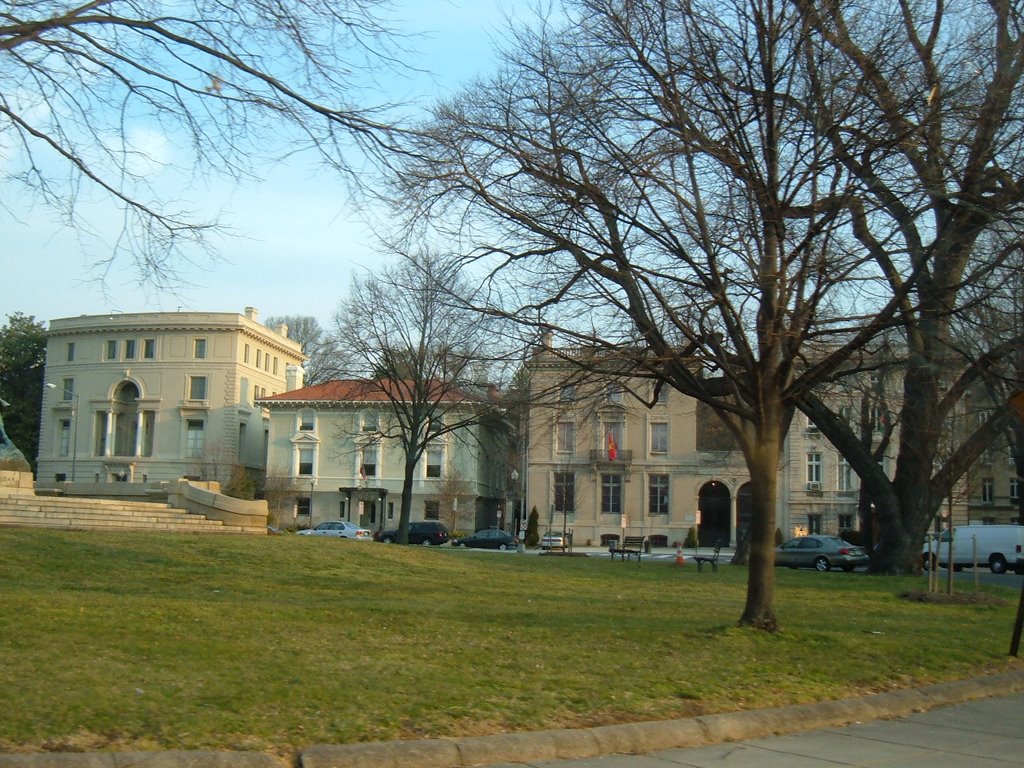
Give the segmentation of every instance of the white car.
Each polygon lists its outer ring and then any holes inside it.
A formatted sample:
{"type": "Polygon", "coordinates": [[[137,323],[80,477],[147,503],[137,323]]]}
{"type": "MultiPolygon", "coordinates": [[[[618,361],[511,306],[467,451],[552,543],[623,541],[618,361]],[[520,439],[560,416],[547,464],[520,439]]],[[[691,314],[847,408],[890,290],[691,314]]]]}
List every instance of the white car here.
{"type": "Polygon", "coordinates": [[[360,527],[353,522],[337,520],[324,522],[311,529],[305,529],[297,531],[297,535],[319,536],[341,538],[346,538],[364,541],[373,541],[372,531],[360,527]]]}
{"type": "Polygon", "coordinates": [[[541,547],[544,549],[551,549],[555,548],[560,549],[565,548],[565,538],[561,532],[553,531],[548,531],[541,537],[541,547]]]}

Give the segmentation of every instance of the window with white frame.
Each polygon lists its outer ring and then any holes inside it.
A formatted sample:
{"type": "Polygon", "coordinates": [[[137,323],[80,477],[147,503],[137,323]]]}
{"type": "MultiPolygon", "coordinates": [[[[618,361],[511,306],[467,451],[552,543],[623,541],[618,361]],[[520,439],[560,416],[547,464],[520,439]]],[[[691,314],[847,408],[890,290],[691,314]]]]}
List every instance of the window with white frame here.
{"type": "Polygon", "coordinates": [[[374,411],[369,411],[362,414],[361,421],[361,430],[364,432],[379,432],[380,423],[379,414],[374,411]]]}
{"type": "Polygon", "coordinates": [[[118,353],[118,340],[107,340],[105,344],[105,359],[110,360],[116,360],[118,353]]]}
{"type": "Polygon", "coordinates": [[[125,360],[134,360],[136,357],[137,351],[136,353],[137,345],[135,339],[125,340],[124,355],[125,360]]]}
{"type": "Polygon", "coordinates": [[[299,431],[313,431],[315,427],[315,412],[311,409],[302,409],[299,414],[299,431]]]}
{"type": "Polygon", "coordinates": [[[207,355],[207,340],[204,338],[196,338],[194,341],[194,353],[193,355],[195,359],[205,359],[207,355]]]}
{"type": "Polygon", "coordinates": [[[1011,501],[1018,501],[1020,498],[1020,478],[1009,478],[1009,497],[1011,501]]]}
{"type": "Polygon", "coordinates": [[[575,510],[575,472],[555,472],[553,477],[554,503],[554,510],[556,514],[573,514],[575,510]]]}
{"type": "Polygon", "coordinates": [[[622,422],[606,422],[603,426],[603,436],[604,444],[603,449],[608,450],[613,443],[617,454],[622,452],[623,447],[624,425],[622,422]]]}
{"type": "Polygon", "coordinates": [[[75,383],[73,378],[62,378],[62,400],[67,401],[71,400],[74,396],[75,388],[75,383]]]}
{"type": "Polygon", "coordinates": [[[807,532],[811,535],[817,535],[822,533],[822,515],[818,514],[809,514],[808,519],[807,532]]]}
{"type": "Polygon", "coordinates": [[[607,386],[606,391],[607,401],[611,403],[622,403],[623,397],[623,390],[620,384],[616,382],[610,382],[607,386]]]}
{"type": "Polygon", "coordinates": [[[559,397],[560,401],[565,402],[572,402],[575,396],[575,387],[571,384],[561,386],[559,397]]]}
{"type": "Polygon", "coordinates": [[[298,453],[298,470],[297,474],[300,476],[312,476],[314,471],[315,452],[315,448],[311,446],[304,446],[299,448],[298,453]]]}
{"type": "Polygon", "coordinates": [[[575,452],[576,434],[574,422],[566,421],[561,421],[557,423],[556,432],[556,451],[559,453],[566,453],[571,454],[575,452]]]}
{"type": "Polygon", "coordinates": [[[851,426],[855,425],[856,421],[854,407],[848,403],[844,405],[840,406],[838,414],[841,421],[851,426]]]}
{"type": "Polygon", "coordinates": [[[982,503],[994,503],[994,479],[990,477],[982,478],[981,499],[982,503]]]}
{"type": "Polygon", "coordinates": [[[363,447],[361,451],[360,473],[362,477],[377,477],[378,469],[378,458],[379,448],[377,444],[371,443],[363,447]]]}
{"type": "Polygon", "coordinates": [[[59,423],[59,456],[68,456],[70,452],[71,419],[61,419],[59,423]]]}
{"type": "Polygon", "coordinates": [[[432,446],[427,448],[426,455],[426,477],[438,479],[442,477],[442,469],[444,458],[444,447],[432,446]]]}
{"type": "Polygon", "coordinates": [[[838,461],[837,470],[837,489],[842,492],[846,492],[855,490],[854,481],[854,474],[851,466],[846,459],[840,457],[838,461]]]}
{"type": "Polygon", "coordinates": [[[888,419],[888,415],[884,407],[880,406],[872,406],[870,413],[871,427],[874,432],[879,433],[884,431],[888,419]]]}
{"type": "Polygon", "coordinates": [[[426,500],[424,503],[424,520],[440,520],[440,502],[437,500],[426,500]]]}
{"type": "Polygon", "coordinates": [[[669,426],[667,422],[655,422],[650,425],[650,450],[652,454],[667,454],[669,446],[669,426]]]}
{"type": "Polygon", "coordinates": [[[654,389],[656,390],[656,402],[661,405],[667,404],[669,400],[669,394],[671,387],[663,382],[659,385],[654,385],[654,389]]]}
{"type": "Polygon", "coordinates": [[[669,515],[669,474],[653,474],[649,476],[649,515],[669,515]]]}
{"type": "Polygon", "coordinates": [[[623,480],[622,475],[616,474],[601,474],[601,511],[603,514],[622,515],[622,502],[623,480]]]}
{"type": "Polygon", "coordinates": [[[155,359],[156,344],[156,340],[151,338],[143,339],[143,358],[148,360],[155,359]]]}
{"type": "Polygon", "coordinates": [[[189,400],[207,400],[207,376],[189,376],[189,400]]]}
{"type": "Polygon", "coordinates": [[[68,342],[66,346],[66,361],[70,362],[75,360],[75,342],[68,342]]]}
{"type": "Polygon", "coordinates": [[[251,348],[249,344],[245,344],[243,351],[243,362],[247,365],[250,361],[250,354],[251,348]]]}
{"type": "Polygon", "coordinates": [[[807,480],[808,484],[816,484],[820,487],[822,479],[822,453],[815,451],[809,451],[806,456],[807,480]]]}
{"type": "Polygon", "coordinates": [[[205,448],[205,422],[200,419],[188,419],[186,423],[186,449],[185,453],[187,458],[199,458],[203,457],[205,448]]]}

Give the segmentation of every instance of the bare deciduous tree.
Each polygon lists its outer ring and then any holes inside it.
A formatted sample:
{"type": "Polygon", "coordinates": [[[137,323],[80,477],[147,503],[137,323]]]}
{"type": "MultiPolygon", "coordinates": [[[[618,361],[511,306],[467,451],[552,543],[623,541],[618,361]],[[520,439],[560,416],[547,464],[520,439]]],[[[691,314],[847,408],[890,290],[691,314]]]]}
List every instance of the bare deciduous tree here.
{"type": "Polygon", "coordinates": [[[413,149],[419,159],[400,169],[396,184],[413,222],[431,226],[491,277],[486,310],[515,320],[532,333],[551,329],[561,343],[595,349],[586,362],[614,374],[649,376],[713,406],[741,447],[752,479],[752,520],[747,600],[739,623],[773,631],[778,625],[773,606],[775,514],[779,455],[798,399],[878,333],[895,311],[896,303],[874,291],[878,276],[861,248],[850,248],[847,196],[850,178],[814,119],[817,108],[842,113],[846,106],[810,74],[808,62],[820,62],[823,53],[792,4],[753,0],[677,3],[663,1],[578,0],[567,4],[568,22],[547,21],[520,31],[501,73],[437,107],[413,149]]]}
{"type": "Polygon", "coordinates": [[[813,73],[847,110],[816,109],[819,130],[828,136],[837,157],[858,184],[849,201],[854,235],[888,281],[888,294],[902,299],[902,393],[895,417],[899,424],[897,466],[891,482],[870,449],[828,405],[812,397],[800,405],[854,467],[877,509],[880,532],[879,547],[871,563],[874,571],[897,572],[918,568],[922,538],[945,496],[1012,416],[1007,407],[994,408],[990,419],[962,435],[954,447],[942,435],[970,392],[985,378],[996,374],[1002,360],[1020,346],[1018,340],[1004,337],[997,344],[974,348],[961,344],[955,331],[958,318],[983,298],[964,290],[969,285],[992,285],[991,277],[1014,249],[978,249],[985,233],[1009,229],[1020,240],[1020,210],[1024,197],[1024,127],[1020,114],[1024,101],[1024,8],[1011,0],[954,3],[899,1],[866,8],[815,0],[795,0],[811,32],[831,54],[813,73]]]}
{"type": "Polygon", "coordinates": [[[320,325],[318,320],[311,316],[287,315],[268,318],[265,325],[274,328],[282,324],[287,325],[289,338],[302,344],[302,351],[308,358],[304,366],[304,385],[320,384],[329,380],[343,377],[344,373],[338,339],[325,331],[320,325]]]}
{"type": "Polygon", "coordinates": [[[81,214],[79,204],[100,196],[120,209],[122,234],[108,263],[122,256],[134,262],[141,280],[161,285],[175,280],[175,260],[183,258],[189,245],[206,246],[215,223],[178,200],[200,174],[214,173],[247,178],[271,146],[282,153],[311,146],[337,167],[346,168],[346,150],[379,151],[388,134],[377,110],[360,106],[359,77],[365,69],[394,62],[392,36],[379,19],[387,0],[339,0],[321,3],[246,1],[231,3],[189,2],[170,7],[156,0],[100,0],[80,4],[27,0],[5,3],[0,16],[0,132],[6,159],[0,172],[8,188],[18,185],[58,211],[67,224],[90,233],[90,220],[81,214]],[[161,163],[153,143],[162,142],[175,156],[161,163]],[[161,186],[173,176],[176,188],[161,186]]]}
{"type": "Polygon", "coordinates": [[[430,254],[401,258],[397,264],[375,275],[353,281],[350,298],[335,317],[336,336],[347,353],[350,370],[363,377],[369,394],[375,394],[385,403],[377,437],[382,441],[398,443],[404,459],[398,540],[407,543],[416,466],[431,445],[443,441],[475,441],[479,424],[494,417],[494,404],[489,400],[488,381],[482,375],[481,367],[496,359],[492,323],[468,307],[470,292],[455,262],[430,254]]]}

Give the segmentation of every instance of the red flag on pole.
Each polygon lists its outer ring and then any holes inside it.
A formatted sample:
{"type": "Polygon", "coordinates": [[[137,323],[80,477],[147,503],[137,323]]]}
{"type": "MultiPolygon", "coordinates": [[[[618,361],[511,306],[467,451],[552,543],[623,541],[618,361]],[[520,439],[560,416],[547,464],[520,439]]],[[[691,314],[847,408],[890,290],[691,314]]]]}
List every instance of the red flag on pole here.
{"type": "Polygon", "coordinates": [[[617,447],[613,436],[610,431],[607,436],[608,452],[608,458],[610,461],[614,461],[616,457],[617,453],[617,447]]]}

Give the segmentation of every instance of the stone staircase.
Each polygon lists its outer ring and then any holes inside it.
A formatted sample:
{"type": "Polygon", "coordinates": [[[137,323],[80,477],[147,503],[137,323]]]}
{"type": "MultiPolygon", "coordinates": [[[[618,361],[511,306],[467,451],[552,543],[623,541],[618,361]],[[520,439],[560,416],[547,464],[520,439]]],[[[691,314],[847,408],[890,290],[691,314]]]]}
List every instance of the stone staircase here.
{"type": "Polygon", "coordinates": [[[136,531],[194,533],[254,533],[241,525],[233,525],[170,507],[166,503],[123,501],[76,497],[39,496],[24,493],[0,494],[0,527],[37,527],[72,530],[136,531]]]}

